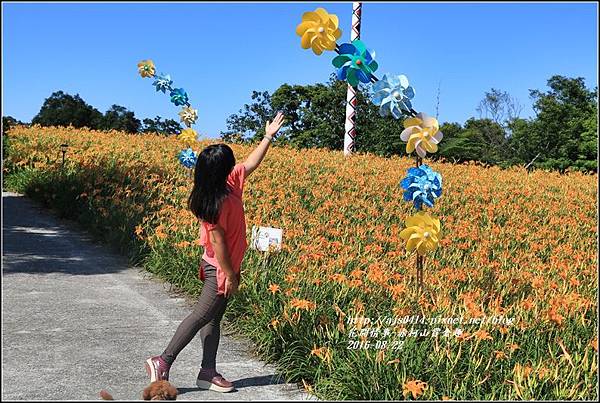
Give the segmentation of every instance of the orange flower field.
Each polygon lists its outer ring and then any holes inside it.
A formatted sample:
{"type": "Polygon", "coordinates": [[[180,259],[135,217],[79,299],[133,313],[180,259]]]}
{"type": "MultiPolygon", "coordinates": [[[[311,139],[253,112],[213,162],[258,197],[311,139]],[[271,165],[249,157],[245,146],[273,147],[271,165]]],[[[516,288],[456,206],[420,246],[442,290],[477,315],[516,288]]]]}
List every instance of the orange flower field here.
{"type": "MultiPolygon", "coordinates": [[[[342,152],[315,149],[299,150],[275,146],[245,185],[244,200],[249,238],[253,225],[283,228],[283,250],[267,254],[249,249],[242,266],[242,283],[225,316],[242,332],[253,340],[264,360],[276,362],[284,375],[324,399],[592,399],[597,398],[597,175],[535,171],[427,161],[444,179],[443,193],[430,212],[441,219],[441,232],[439,248],[424,258],[424,293],[417,292],[415,254],[405,252],[405,242],[399,235],[413,211],[412,204],[404,201],[399,183],[414,161],[406,157],[384,158],[360,154],[345,158],[342,152]],[[427,323],[415,323],[399,320],[417,316],[427,323]]],[[[185,205],[193,182],[175,156],[185,146],[178,138],[68,128],[16,127],[8,133],[8,150],[4,160],[5,185],[42,201],[62,214],[80,221],[148,269],[195,296],[202,286],[197,271],[202,250],[198,243],[199,224],[185,205]],[[64,143],[68,144],[64,168],[59,145],[64,143]]],[[[238,161],[243,161],[253,147],[231,144],[238,161]]],[[[194,146],[196,152],[212,142],[206,141],[194,146]]]]}

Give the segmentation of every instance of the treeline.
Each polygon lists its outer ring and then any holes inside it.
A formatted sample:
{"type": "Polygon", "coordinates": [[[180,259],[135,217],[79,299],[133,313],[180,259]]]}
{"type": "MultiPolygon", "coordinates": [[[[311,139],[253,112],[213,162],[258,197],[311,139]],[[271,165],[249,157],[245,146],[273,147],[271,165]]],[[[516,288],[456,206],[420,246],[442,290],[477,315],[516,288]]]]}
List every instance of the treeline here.
{"type": "MultiPolygon", "coordinates": [[[[493,88],[485,93],[476,110],[480,116],[470,118],[463,124],[456,122],[445,122],[439,127],[445,136],[438,153],[430,155],[434,159],[442,158],[452,162],[476,161],[504,167],[519,165],[528,167],[563,171],[567,169],[597,171],[597,87],[589,91],[583,78],[569,78],[557,75],[547,81],[548,91],[529,90],[535,117],[526,119],[520,117],[521,105],[507,93],[493,88]]],[[[286,117],[286,122],[277,139],[278,143],[300,148],[320,147],[340,151],[343,147],[346,95],[346,84],[332,76],[328,83],[311,85],[282,85],[273,93],[253,91],[250,104],[245,104],[240,111],[227,119],[227,130],[221,133],[223,141],[242,143],[257,142],[264,134],[264,123],[278,111],[282,111],[286,117]]],[[[45,100],[40,110],[30,123],[45,126],[64,126],[85,127],[98,130],[118,130],[134,134],[143,133],[178,134],[182,129],[180,123],[171,119],[157,118],[138,120],[133,112],[122,106],[114,105],[103,114],[80,98],[58,91],[45,100]]],[[[360,152],[370,152],[382,156],[405,155],[405,143],[401,141],[402,120],[381,117],[376,106],[365,97],[370,97],[370,85],[358,90],[356,150],[360,152]]],[[[3,135],[13,124],[24,124],[9,116],[2,119],[3,135]]]]}
{"type": "MultiPolygon", "coordinates": [[[[557,75],[547,81],[548,91],[529,90],[535,117],[526,119],[520,117],[521,105],[507,93],[493,88],[486,93],[476,109],[480,117],[469,118],[465,123],[451,122],[442,123],[440,129],[445,135],[438,154],[430,156],[435,159],[443,158],[452,162],[477,161],[487,164],[505,167],[516,165],[564,171],[568,169],[588,171],[597,171],[597,87],[593,90],[587,89],[583,78],[569,78],[557,75]]],[[[224,140],[232,142],[255,142],[264,136],[264,122],[278,111],[282,111],[287,119],[278,142],[300,148],[319,147],[341,150],[343,146],[346,94],[346,84],[332,77],[328,83],[312,85],[282,85],[273,93],[253,91],[251,103],[244,105],[240,111],[227,119],[227,130],[221,133],[224,140]]],[[[370,87],[362,87],[358,94],[356,149],[360,152],[369,152],[384,156],[405,153],[405,143],[399,138],[403,128],[401,120],[380,117],[376,106],[366,98],[370,93],[370,87]]]]}
{"type": "MultiPolygon", "coordinates": [[[[98,110],[84,101],[78,94],[74,96],[58,90],[45,100],[38,114],[32,119],[31,124],[38,124],[42,126],[72,126],[78,128],[86,127],[90,129],[107,131],[116,130],[134,134],[139,133],[157,133],[167,135],[179,133],[182,129],[180,123],[171,119],[162,119],[159,115],[152,119],[147,118],[140,121],[133,112],[122,106],[114,104],[103,114],[98,110]]],[[[7,131],[12,126],[16,124],[25,124],[10,116],[2,118],[3,133],[7,131]]]]}

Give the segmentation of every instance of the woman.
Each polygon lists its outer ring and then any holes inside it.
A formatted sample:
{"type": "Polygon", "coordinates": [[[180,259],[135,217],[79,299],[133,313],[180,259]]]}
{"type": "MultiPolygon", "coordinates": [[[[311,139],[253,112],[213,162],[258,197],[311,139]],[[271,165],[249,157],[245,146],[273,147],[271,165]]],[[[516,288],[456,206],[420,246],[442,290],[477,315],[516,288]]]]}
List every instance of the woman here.
{"type": "Polygon", "coordinates": [[[200,329],[203,347],[203,357],[200,371],[197,378],[197,387],[222,392],[228,392],[234,389],[233,384],[221,376],[216,370],[216,357],[220,336],[220,323],[229,299],[237,290],[240,279],[240,269],[244,254],[247,248],[245,219],[242,200],[243,187],[246,178],[259,166],[267,151],[273,137],[279,130],[283,122],[283,115],[279,112],[272,122],[267,121],[264,137],[258,146],[248,157],[244,163],[235,164],[235,158],[230,147],[224,144],[217,144],[206,147],[198,156],[195,171],[194,186],[188,201],[189,208],[201,222],[200,242],[205,248],[199,271],[200,277],[204,282],[200,297],[191,314],[182,321],[164,352],[160,355],[147,359],[145,364],[146,370],[152,381],[168,380],[170,368],[180,351],[192,340],[200,329]]]}

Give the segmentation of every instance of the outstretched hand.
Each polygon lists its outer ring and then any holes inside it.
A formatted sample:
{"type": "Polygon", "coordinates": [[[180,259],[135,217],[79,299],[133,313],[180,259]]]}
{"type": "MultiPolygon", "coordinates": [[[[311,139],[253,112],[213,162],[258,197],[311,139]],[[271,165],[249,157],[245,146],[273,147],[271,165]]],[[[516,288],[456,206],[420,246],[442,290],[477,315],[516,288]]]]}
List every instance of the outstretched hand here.
{"type": "Polygon", "coordinates": [[[259,165],[263,159],[275,134],[279,131],[284,121],[284,117],[282,113],[278,112],[273,121],[267,121],[265,128],[265,136],[258,146],[253,150],[244,163],[245,171],[246,172],[245,177],[248,177],[259,165]]]}
{"type": "Polygon", "coordinates": [[[267,121],[265,129],[265,133],[267,137],[272,137],[278,132],[282,125],[284,120],[284,115],[280,112],[278,112],[272,122],[268,121],[267,121]]]}

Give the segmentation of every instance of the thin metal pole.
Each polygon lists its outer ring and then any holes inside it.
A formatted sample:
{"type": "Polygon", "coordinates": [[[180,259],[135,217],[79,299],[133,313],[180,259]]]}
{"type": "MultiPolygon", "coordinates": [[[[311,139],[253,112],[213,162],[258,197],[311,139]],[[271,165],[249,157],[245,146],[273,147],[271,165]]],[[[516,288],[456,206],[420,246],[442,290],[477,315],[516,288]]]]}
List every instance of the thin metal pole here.
{"type": "MultiPolygon", "coordinates": [[[[421,293],[423,288],[423,272],[424,256],[421,255],[417,253],[416,267],[417,271],[417,281],[419,293],[421,293]]],[[[422,163],[422,159],[420,156],[416,155],[416,167],[418,168],[422,163]]]]}

